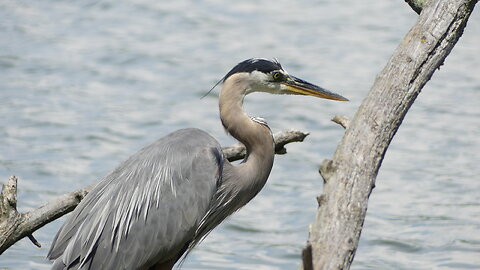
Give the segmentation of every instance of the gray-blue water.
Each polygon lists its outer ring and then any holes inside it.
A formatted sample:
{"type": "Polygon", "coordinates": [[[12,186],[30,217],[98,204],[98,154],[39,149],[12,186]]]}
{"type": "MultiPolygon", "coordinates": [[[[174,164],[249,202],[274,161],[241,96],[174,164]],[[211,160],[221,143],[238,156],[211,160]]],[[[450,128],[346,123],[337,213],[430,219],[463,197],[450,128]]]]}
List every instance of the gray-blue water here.
{"type": "MultiPolygon", "coordinates": [[[[246,98],[246,109],[250,115],[265,117],[274,131],[295,127],[312,133],[305,142],[289,145],[287,156],[278,156],[268,183],[258,197],[212,232],[184,263],[183,269],[296,269],[316,208],[315,196],[321,192],[322,181],[317,172],[320,161],[331,156],[343,133],[343,129],[328,120],[336,114],[353,115],[372,84],[374,79],[404,35],[415,22],[417,15],[401,0],[377,1],[214,1],[155,1],[151,0],[129,1],[18,1],[0,0],[0,182],[5,182],[12,173],[19,177],[19,210],[28,211],[59,195],[96,182],[135,151],[173,130],[185,127],[200,127],[213,135],[225,146],[235,141],[226,135],[218,119],[216,94],[199,98],[239,61],[252,57],[277,57],[290,73],[335,91],[351,99],[347,104],[305,97],[277,96],[257,93],[246,98]]],[[[480,40],[480,14],[477,7],[462,38],[444,64],[424,89],[406,117],[388,151],[371,197],[365,225],[352,269],[480,269],[480,40]]],[[[0,269],[48,269],[50,263],[44,259],[54,235],[64,219],[62,218],[37,231],[34,236],[44,245],[39,249],[24,239],[0,256],[0,269]]]]}

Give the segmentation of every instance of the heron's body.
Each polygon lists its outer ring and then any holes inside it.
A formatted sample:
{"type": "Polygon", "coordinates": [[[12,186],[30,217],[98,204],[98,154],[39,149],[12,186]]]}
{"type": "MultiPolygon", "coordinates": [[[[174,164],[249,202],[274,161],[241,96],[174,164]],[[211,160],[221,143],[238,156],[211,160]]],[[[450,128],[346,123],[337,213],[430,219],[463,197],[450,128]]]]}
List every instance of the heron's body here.
{"type": "Polygon", "coordinates": [[[72,214],[72,218],[66,222],[55,240],[49,255],[53,258],[62,257],[57,262],[75,269],[84,258],[91,258],[84,262],[85,269],[133,269],[145,269],[157,262],[158,258],[165,261],[177,258],[171,257],[183,250],[193,237],[196,229],[207,210],[221,176],[223,159],[220,146],[209,134],[197,129],[184,129],[172,133],[143,149],[128,159],[96,186],[72,214]],[[173,149],[169,145],[176,142],[183,142],[173,149]],[[153,245],[157,249],[150,249],[153,245]],[[187,192],[193,190],[199,192],[187,192]]]}
{"type": "MultiPolygon", "coordinates": [[[[271,132],[265,123],[249,117],[242,110],[243,99],[248,93],[262,90],[267,92],[288,91],[265,79],[261,75],[281,71],[287,76],[278,63],[260,59],[251,59],[241,63],[226,75],[220,97],[220,118],[226,130],[246,146],[248,155],[240,165],[232,165],[224,157],[219,143],[207,133],[198,129],[182,129],[168,135],[141,150],[124,162],[98,184],[84,199],[73,212],[54,239],[48,257],[55,260],[53,269],[170,269],[181,256],[192,248],[229,215],[250,201],[264,186],[273,165],[274,153],[274,144],[271,132]]],[[[341,100],[340,96],[330,93],[329,98],[341,100]]]]}

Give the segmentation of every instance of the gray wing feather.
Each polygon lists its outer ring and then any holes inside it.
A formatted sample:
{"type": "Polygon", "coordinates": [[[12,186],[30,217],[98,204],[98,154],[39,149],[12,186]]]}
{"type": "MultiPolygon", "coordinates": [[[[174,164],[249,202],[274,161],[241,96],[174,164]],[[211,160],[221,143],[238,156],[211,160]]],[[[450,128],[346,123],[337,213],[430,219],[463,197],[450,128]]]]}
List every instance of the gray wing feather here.
{"type": "Polygon", "coordinates": [[[184,129],[170,134],[138,152],[122,164],[99,183],[84,199],[77,207],[55,237],[48,255],[49,259],[57,259],[55,265],[64,265],[68,269],[124,269],[145,268],[162,259],[167,260],[173,258],[186,247],[194,235],[197,227],[207,212],[222,174],[221,163],[215,153],[221,152],[220,146],[209,134],[197,129],[184,129]]]}

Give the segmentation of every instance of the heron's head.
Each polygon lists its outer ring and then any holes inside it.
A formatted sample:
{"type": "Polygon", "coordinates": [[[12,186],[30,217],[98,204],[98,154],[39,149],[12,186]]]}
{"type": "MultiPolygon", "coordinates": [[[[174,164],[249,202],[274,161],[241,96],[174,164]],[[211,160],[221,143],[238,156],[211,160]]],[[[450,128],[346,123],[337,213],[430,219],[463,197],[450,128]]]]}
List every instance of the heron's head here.
{"type": "Polygon", "coordinates": [[[274,60],[273,61],[261,58],[252,58],[239,63],[224,77],[223,82],[227,82],[229,80],[236,80],[246,85],[245,94],[248,94],[254,92],[266,92],[274,94],[284,94],[307,95],[322,98],[341,101],[348,101],[348,99],[338,94],[329,91],[323,88],[313,84],[291,75],[286,72],[278,61],[274,60]]]}

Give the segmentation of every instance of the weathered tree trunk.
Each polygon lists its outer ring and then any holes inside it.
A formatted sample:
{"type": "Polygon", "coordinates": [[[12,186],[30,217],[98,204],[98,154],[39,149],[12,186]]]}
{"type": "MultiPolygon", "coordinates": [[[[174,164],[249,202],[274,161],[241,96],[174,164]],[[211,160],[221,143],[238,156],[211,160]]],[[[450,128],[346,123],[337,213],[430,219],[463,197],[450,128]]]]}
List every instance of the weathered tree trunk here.
{"type": "MultiPolygon", "coordinates": [[[[17,178],[13,175],[3,187],[0,194],[0,255],[7,249],[22,238],[27,237],[36,245],[40,247],[40,243],[36,241],[32,234],[40,228],[54,220],[74,210],[74,209],[93,187],[93,185],[65,194],[46,204],[38,208],[26,213],[19,213],[16,208],[17,202],[17,178]]],[[[285,145],[292,142],[301,142],[309,133],[295,130],[285,130],[274,135],[275,145],[275,150],[277,154],[286,154],[285,145]]],[[[223,148],[224,155],[228,160],[233,161],[244,158],[246,153],[245,147],[241,144],[235,144],[235,145],[223,148]]]]}
{"type": "Polygon", "coordinates": [[[369,196],[375,185],[375,179],[387,148],[408,110],[423,87],[437,68],[439,68],[460,37],[477,0],[433,0],[424,7],[415,25],[404,38],[383,70],[376,79],[369,93],[350,122],[343,138],[339,144],[332,160],[323,161],[320,172],[325,182],[322,195],[318,197],[319,206],[316,218],[312,225],[307,246],[303,252],[303,269],[349,269],[355,255],[366,213],[369,196]]]}

